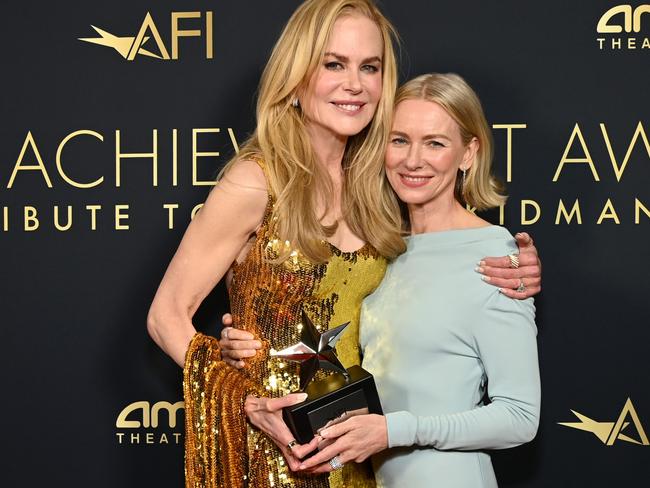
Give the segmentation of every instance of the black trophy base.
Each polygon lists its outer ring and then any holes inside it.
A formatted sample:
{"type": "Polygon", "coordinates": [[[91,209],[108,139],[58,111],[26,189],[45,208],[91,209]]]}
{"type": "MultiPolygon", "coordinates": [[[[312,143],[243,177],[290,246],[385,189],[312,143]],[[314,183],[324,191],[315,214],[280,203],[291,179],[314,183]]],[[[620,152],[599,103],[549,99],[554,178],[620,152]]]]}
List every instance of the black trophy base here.
{"type": "Polygon", "coordinates": [[[354,366],[346,370],[350,377],[347,381],[342,374],[333,374],[324,379],[317,381],[312,381],[304,391],[309,395],[306,401],[291,407],[283,408],[283,418],[299,443],[304,444],[309,442],[320,429],[344,420],[352,415],[366,413],[383,414],[377,391],[372,375],[359,366],[354,366]]]}

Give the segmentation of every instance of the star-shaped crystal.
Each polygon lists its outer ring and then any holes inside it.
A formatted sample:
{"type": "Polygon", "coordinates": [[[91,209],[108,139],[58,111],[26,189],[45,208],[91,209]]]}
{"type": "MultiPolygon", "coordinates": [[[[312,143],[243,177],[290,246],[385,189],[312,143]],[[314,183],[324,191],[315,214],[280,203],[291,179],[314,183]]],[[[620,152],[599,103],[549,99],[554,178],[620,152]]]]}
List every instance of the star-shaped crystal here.
{"type": "Polygon", "coordinates": [[[337,357],[333,349],[336,343],[350,322],[345,323],[322,333],[318,331],[305,312],[303,310],[300,332],[300,342],[279,351],[272,351],[269,355],[300,363],[300,389],[304,390],[319,369],[325,369],[343,374],[347,379],[349,375],[344,367],[337,357]]]}

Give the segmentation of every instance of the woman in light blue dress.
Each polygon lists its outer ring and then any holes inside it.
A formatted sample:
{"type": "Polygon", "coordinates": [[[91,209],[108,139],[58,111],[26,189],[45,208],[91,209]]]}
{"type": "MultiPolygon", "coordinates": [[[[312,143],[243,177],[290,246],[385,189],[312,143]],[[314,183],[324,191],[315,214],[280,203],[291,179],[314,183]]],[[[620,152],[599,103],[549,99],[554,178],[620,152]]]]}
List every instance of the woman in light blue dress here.
{"type": "Polygon", "coordinates": [[[411,235],[407,240],[407,251],[391,264],[379,288],[363,302],[360,342],[364,353],[363,367],[374,374],[385,415],[359,415],[322,431],[321,437],[335,442],[303,463],[302,469],[319,472],[335,469],[348,462],[359,462],[372,455],[378,487],[496,488],[497,483],[487,450],[509,448],[530,441],[536,435],[540,408],[540,391],[533,298],[513,301],[488,284],[477,280],[470,266],[484,256],[516,253],[515,241],[506,229],[494,226],[465,209],[467,204],[480,210],[500,205],[504,200],[490,172],[492,150],[490,132],[479,101],[472,89],[457,75],[426,74],[408,82],[398,92],[393,125],[386,156],[386,174],[394,190],[407,207],[411,235]]]}
{"type": "MultiPolygon", "coordinates": [[[[379,288],[363,302],[360,341],[364,355],[363,366],[374,375],[385,415],[359,415],[319,432],[330,444],[299,467],[309,472],[325,472],[372,456],[378,487],[492,488],[498,486],[487,450],[513,447],[531,440],[536,435],[540,408],[540,390],[533,299],[513,300],[496,287],[478,279],[473,269],[486,255],[509,255],[516,266],[517,244],[507,230],[484,221],[465,208],[485,209],[501,205],[505,199],[491,173],[492,144],[490,131],[477,96],[458,75],[428,74],[409,81],[398,90],[392,130],[386,154],[386,175],[397,195],[405,205],[411,235],[407,239],[407,251],[391,263],[379,288]]],[[[254,354],[256,346],[237,330],[229,329],[234,337],[222,342],[222,354],[240,368],[242,358],[254,354]]]]}

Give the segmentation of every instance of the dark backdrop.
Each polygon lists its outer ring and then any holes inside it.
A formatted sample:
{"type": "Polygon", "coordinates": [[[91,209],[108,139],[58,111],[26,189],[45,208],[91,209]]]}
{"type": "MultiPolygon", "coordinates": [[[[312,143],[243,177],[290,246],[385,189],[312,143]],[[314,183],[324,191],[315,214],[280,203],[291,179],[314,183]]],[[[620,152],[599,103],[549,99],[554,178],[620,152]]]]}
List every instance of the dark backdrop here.
{"type": "MultiPolygon", "coordinates": [[[[1,477],[3,486],[173,487],[182,485],[182,414],[168,416],[168,405],[181,400],[181,371],[148,338],[144,320],[155,290],[195,207],[211,188],[197,183],[210,180],[235,150],[230,136],[241,142],[253,128],[256,84],[273,42],[298,2],[292,0],[260,1],[185,1],[3,2],[0,150],[1,342],[4,395],[2,405],[4,457],[1,477]],[[178,59],[159,59],[139,53],[127,60],[115,48],[77,40],[102,37],[91,25],[104,30],[104,40],[128,51],[149,11],[163,48],[149,28],[143,50],[172,57],[172,12],[196,12],[178,22],[182,30],[196,29],[200,36],[179,38],[178,59]],[[153,181],[152,157],[122,159],[119,186],[116,175],[116,139],[122,153],[152,153],[156,130],[157,184],[153,181]],[[220,156],[198,156],[193,180],[193,131],[198,152],[219,152],[220,156]],[[59,227],[66,228],[68,205],[73,215],[70,228],[58,231],[53,220],[58,205],[59,227]],[[178,205],[171,230],[165,203],[178,205]],[[152,426],[151,409],[162,413],[152,426]]],[[[650,391],[646,353],[649,341],[648,268],[650,148],[648,141],[650,15],[643,15],[639,32],[597,33],[597,22],[615,1],[567,2],[384,0],[383,7],[402,35],[401,79],[432,71],[459,72],[475,87],[495,128],[497,173],[510,182],[503,222],[512,232],[527,231],[534,236],[544,263],[544,291],[537,299],[543,402],[541,427],[534,443],[493,456],[503,487],[647,486],[650,449],[644,429],[650,429],[650,391]],[[577,199],[581,218],[555,220],[561,204],[570,211],[577,199]],[[579,422],[570,409],[586,416],[583,432],[557,423],[579,422]]],[[[222,288],[217,288],[196,315],[197,328],[216,335],[221,313],[228,309],[222,288]]],[[[624,24],[620,13],[609,24],[624,24]]]]}

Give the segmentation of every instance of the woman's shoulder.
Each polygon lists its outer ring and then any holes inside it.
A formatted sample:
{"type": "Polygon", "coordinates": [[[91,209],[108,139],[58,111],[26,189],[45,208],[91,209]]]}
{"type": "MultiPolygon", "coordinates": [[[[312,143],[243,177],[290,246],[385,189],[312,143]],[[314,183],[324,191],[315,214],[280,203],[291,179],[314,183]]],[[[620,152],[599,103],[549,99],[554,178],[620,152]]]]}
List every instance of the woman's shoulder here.
{"type": "Polygon", "coordinates": [[[255,190],[267,191],[268,185],[263,160],[251,156],[244,158],[235,160],[225,171],[220,180],[220,184],[230,184],[242,187],[255,190]]]}
{"type": "Polygon", "coordinates": [[[497,256],[506,255],[514,252],[518,252],[518,248],[514,238],[507,228],[499,225],[491,225],[484,227],[485,232],[484,232],[480,241],[481,246],[484,251],[486,256],[497,256]]]}
{"type": "Polygon", "coordinates": [[[266,179],[262,168],[253,160],[241,158],[228,164],[205,201],[201,211],[202,215],[225,221],[231,219],[234,226],[242,226],[249,230],[258,228],[260,223],[268,212],[268,208],[270,199],[267,188],[266,179]]]}

